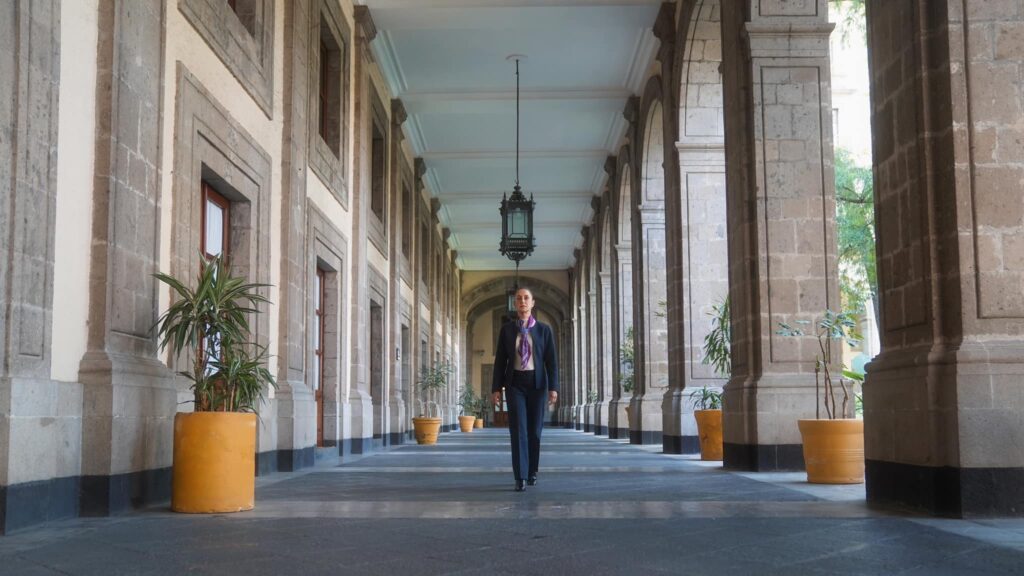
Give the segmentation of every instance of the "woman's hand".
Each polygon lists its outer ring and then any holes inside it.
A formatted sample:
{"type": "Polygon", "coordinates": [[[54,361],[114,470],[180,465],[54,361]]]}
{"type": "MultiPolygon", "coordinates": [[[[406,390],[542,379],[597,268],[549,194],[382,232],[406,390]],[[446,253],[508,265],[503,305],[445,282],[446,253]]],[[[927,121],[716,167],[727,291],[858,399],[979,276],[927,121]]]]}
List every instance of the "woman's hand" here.
{"type": "Polygon", "coordinates": [[[553,405],[557,403],[558,396],[558,392],[556,391],[549,391],[548,398],[548,403],[549,405],[553,405]]]}
{"type": "Polygon", "coordinates": [[[497,391],[492,393],[492,405],[497,406],[495,407],[500,406],[501,400],[502,400],[502,396],[501,391],[497,391]]]}

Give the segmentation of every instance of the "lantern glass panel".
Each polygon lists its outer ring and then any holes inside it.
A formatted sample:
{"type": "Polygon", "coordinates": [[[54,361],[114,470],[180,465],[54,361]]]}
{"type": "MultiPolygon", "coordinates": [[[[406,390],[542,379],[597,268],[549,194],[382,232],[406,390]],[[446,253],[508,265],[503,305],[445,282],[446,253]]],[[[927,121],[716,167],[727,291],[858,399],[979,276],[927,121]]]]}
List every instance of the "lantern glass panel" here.
{"type": "Polygon", "coordinates": [[[525,237],[527,233],[527,227],[526,223],[527,217],[526,211],[521,208],[517,207],[512,209],[510,216],[510,236],[517,237],[525,237]]]}

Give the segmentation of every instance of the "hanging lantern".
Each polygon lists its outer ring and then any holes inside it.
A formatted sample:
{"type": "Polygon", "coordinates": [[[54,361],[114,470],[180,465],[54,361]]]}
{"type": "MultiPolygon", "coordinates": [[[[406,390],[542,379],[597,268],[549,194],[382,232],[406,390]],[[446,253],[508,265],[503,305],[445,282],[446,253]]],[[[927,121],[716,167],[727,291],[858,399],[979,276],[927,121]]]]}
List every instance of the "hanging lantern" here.
{"type": "Polygon", "coordinates": [[[532,253],[535,247],[535,241],[533,231],[533,219],[535,203],[531,194],[530,200],[526,198],[521,189],[519,180],[519,60],[524,57],[519,55],[513,55],[508,58],[516,60],[516,179],[513,193],[510,197],[503,195],[500,208],[502,220],[502,236],[500,246],[500,253],[516,263],[517,278],[519,263],[532,253]]]}
{"type": "Polygon", "coordinates": [[[533,231],[533,216],[535,204],[532,198],[527,199],[517,184],[511,197],[503,197],[500,210],[502,218],[502,237],[500,247],[501,254],[518,263],[530,255],[535,247],[535,241],[533,231]]]}

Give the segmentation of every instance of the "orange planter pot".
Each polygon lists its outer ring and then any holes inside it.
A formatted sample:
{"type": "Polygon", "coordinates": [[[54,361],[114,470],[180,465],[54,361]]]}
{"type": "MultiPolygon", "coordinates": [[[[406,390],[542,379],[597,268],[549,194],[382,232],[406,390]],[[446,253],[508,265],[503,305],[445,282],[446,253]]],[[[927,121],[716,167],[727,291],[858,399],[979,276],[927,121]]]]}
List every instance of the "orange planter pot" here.
{"type": "Polygon", "coordinates": [[[696,410],[694,414],[697,424],[700,447],[701,459],[707,461],[723,461],[723,445],[722,412],[719,408],[712,410],[696,410]]]}
{"type": "Polygon", "coordinates": [[[426,444],[431,445],[436,443],[438,436],[441,423],[441,418],[432,418],[418,417],[413,419],[415,437],[418,444],[426,444]]]}
{"type": "Polygon", "coordinates": [[[484,428],[484,422],[482,418],[478,417],[476,417],[474,423],[474,427],[480,429],[484,428]]]}
{"type": "Polygon", "coordinates": [[[172,486],[172,509],[177,512],[192,513],[219,513],[251,510],[254,505],[256,436],[257,416],[250,413],[212,412],[176,413],[174,424],[174,436],[172,486]]]}
{"type": "Polygon", "coordinates": [[[863,420],[851,419],[840,419],[832,420],[813,419],[797,421],[803,441],[803,451],[808,479],[810,483],[837,484],[852,484],[863,483],[865,470],[863,420]]]}
{"type": "Polygon", "coordinates": [[[459,419],[459,423],[461,432],[466,433],[472,432],[474,426],[475,416],[468,415],[462,415],[458,417],[459,419]]]}

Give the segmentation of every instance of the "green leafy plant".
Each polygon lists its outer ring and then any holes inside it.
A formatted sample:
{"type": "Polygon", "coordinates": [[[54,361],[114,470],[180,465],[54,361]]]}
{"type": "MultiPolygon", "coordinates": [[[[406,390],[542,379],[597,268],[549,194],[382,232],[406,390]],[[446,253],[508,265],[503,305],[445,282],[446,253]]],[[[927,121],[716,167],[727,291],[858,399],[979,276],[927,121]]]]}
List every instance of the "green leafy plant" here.
{"type": "Polygon", "coordinates": [[[690,395],[693,408],[697,410],[718,410],[722,408],[722,392],[718,390],[710,388],[706,385],[701,388],[694,390],[690,395]]]}
{"type": "MultiPolygon", "coordinates": [[[[824,405],[828,419],[844,418],[849,412],[850,391],[842,374],[846,367],[833,361],[833,341],[841,344],[844,341],[854,347],[860,343],[860,336],[856,329],[856,319],[853,314],[828,310],[817,324],[814,335],[818,343],[819,353],[815,358],[816,395],[824,393],[824,405]],[[841,412],[837,407],[833,371],[838,367],[841,375],[835,377],[841,388],[843,396],[841,412]]],[[[785,336],[800,337],[808,335],[802,328],[792,326],[786,323],[780,322],[777,334],[785,336]]],[[[820,404],[816,402],[816,418],[820,418],[820,404]]],[[[809,325],[809,321],[797,321],[796,324],[809,325]]]]}
{"type": "Polygon", "coordinates": [[[591,404],[595,403],[599,400],[599,395],[597,391],[593,390],[589,390],[587,394],[587,402],[591,404]]]}
{"type": "Polygon", "coordinates": [[[634,328],[631,326],[627,328],[624,338],[619,348],[621,370],[618,374],[618,379],[622,391],[626,393],[632,393],[634,389],[634,362],[635,358],[634,337],[634,328]]]}
{"type": "Polygon", "coordinates": [[[720,304],[712,306],[712,312],[707,314],[712,317],[712,327],[704,339],[702,364],[711,365],[717,374],[728,377],[731,373],[731,329],[730,302],[728,295],[720,304]]]}
{"type": "Polygon", "coordinates": [[[459,398],[458,403],[464,415],[474,415],[479,409],[480,403],[482,399],[478,397],[471,385],[467,384],[462,388],[459,398]]]}
{"type": "Polygon", "coordinates": [[[449,377],[453,370],[449,363],[439,361],[423,369],[417,382],[420,395],[419,405],[420,409],[420,417],[439,417],[440,407],[436,400],[437,394],[447,386],[449,377]]]}
{"type": "Polygon", "coordinates": [[[203,257],[201,261],[195,288],[190,288],[182,281],[168,274],[158,273],[153,277],[171,288],[173,301],[154,326],[161,350],[168,348],[176,358],[185,352],[190,360],[190,370],[178,372],[191,381],[196,411],[228,411],[245,412],[254,411],[262,399],[265,386],[276,387],[275,378],[265,367],[266,349],[250,342],[251,331],[248,317],[258,312],[258,305],[270,302],[257,291],[269,285],[249,282],[244,278],[232,275],[228,264],[220,257],[209,259],[203,257]]]}

